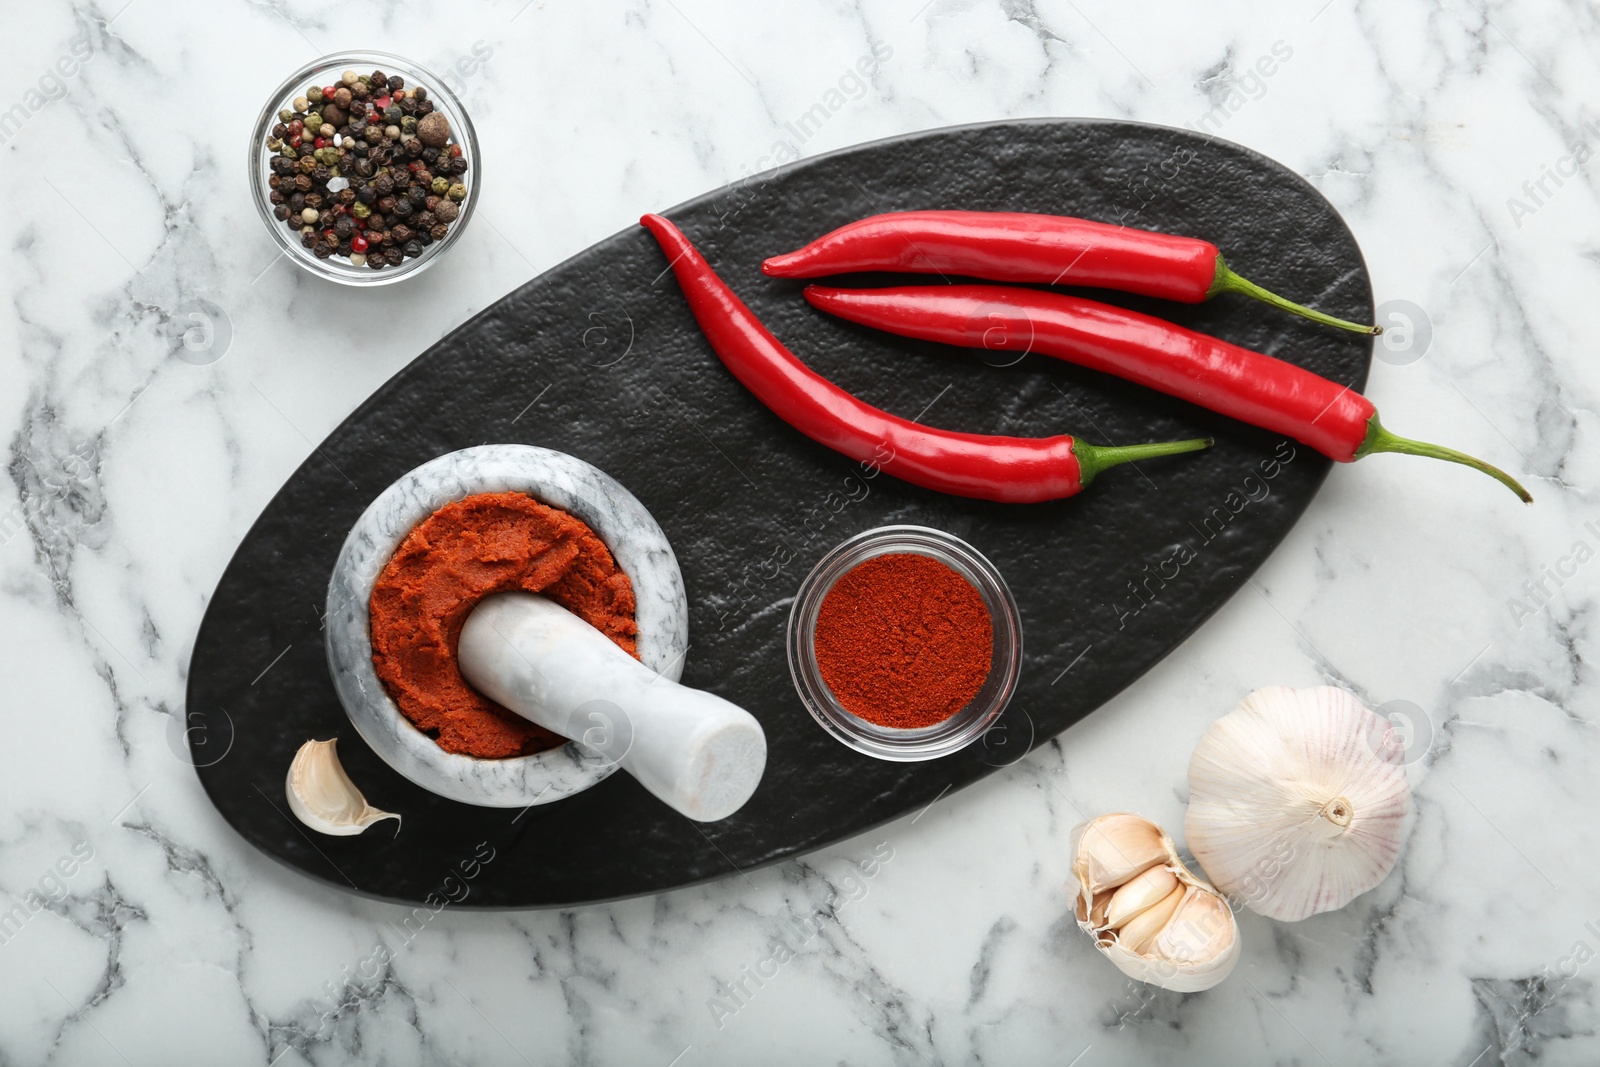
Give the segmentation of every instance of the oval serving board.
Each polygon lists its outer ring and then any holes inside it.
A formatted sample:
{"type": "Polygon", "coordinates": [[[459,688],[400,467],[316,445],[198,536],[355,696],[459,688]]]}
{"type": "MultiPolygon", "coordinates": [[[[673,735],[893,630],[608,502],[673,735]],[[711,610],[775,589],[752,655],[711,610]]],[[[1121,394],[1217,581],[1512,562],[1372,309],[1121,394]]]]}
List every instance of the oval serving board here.
{"type": "MultiPolygon", "coordinates": [[[[1352,320],[1372,320],[1371,288],[1360,251],[1334,208],[1299,176],[1248,149],[1181,130],[1109,121],[1035,120],[937,130],[851,148],[761,174],[667,211],[770,328],[812,367],[876,405],[938,426],[1015,435],[1077,434],[1092,442],[1117,444],[1215,434],[1212,451],[1112,470],[1077,499],[1010,507],[941,496],[863,470],[788,428],[734,381],[703,340],[654,241],[641,229],[624,230],[527,283],[434,345],[376,393],[311,454],[255,522],[220,581],[196,639],[185,709],[193,759],[213,803],[247,840],[278,860],[332,885],[387,899],[478,907],[552,907],[621,898],[733,875],[851,836],[1001,769],[1092,711],[1160,660],[1229,598],[1283,538],[1325,478],[1329,463],[1308,449],[1112,379],[1034,355],[998,368],[972,352],[892,338],[823,317],[800,300],[801,284],[762,277],[760,260],[871,212],[944,207],[1061,213],[1204,237],[1221,246],[1235,270],[1265,286],[1352,320]],[[482,442],[524,442],[566,451],[605,470],[643,500],[668,535],[680,560],[691,604],[691,645],[683,681],[745,706],[764,723],[771,755],[763,782],[748,806],[722,823],[691,824],[621,773],[570,799],[521,811],[468,807],[427,793],[381,764],[351,727],[330,683],[318,613],[341,541],[368,503],[397,477],[440,454],[482,442]],[[819,557],[843,538],[884,523],[922,523],[958,534],[994,561],[1014,591],[1023,617],[1025,662],[1015,699],[981,744],[931,763],[884,763],[845,749],[811,720],[791,687],[783,645],[793,591],[819,557]],[[405,816],[398,835],[385,823],[357,838],[322,838],[292,821],[283,798],[285,771],[302,741],[331,737],[371,803],[405,816]]],[[[1371,341],[1301,321],[1235,296],[1193,308],[1087,291],[1295,361],[1359,390],[1368,371],[1371,341]]],[[[841,284],[877,284],[892,278],[856,276],[841,284]]]]}

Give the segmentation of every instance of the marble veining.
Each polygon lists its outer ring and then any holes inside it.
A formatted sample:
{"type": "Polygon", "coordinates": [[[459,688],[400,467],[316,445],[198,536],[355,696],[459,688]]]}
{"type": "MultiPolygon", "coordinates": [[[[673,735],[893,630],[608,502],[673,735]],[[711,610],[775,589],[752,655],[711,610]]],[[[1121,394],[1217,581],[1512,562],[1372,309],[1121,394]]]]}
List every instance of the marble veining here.
{"type": "MultiPolygon", "coordinates": [[[[0,48],[0,143],[6,165],[0,348],[0,643],[7,667],[0,811],[0,1062],[21,1064],[802,1063],[1588,1065],[1600,1058],[1600,916],[1592,814],[1600,800],[1600,684],[1594,672],[1600,599],[1600,363],[1600,241],[1600,26],[1589,6],[1549,0],[1259,0],[1153,7],[1102,0],[879,0],[742,5],[724,0],[601,0],[597,3],[61,0],[10,7],[0,48]],[[473,886],[462,870],[441,871],[438,905],[411,911],[316,885],[250,849],[212,810],[189,764],[183,691],[193,633],[233,548],[275,491],[333,427],[412,357],[518,284],[639,218],[794,157],[944,124],[1039,115],[1101,115],[1196,128],[1258,149],[1303,174],[1343,213],[1367,256],[1387,334],[1367,390],[1394,431],[1459,446],[1522,475],[1538,501],[1530,509],[1479,475],[1388,455],[1337,468],[1294,532],[1241,592],[1173,655],[1092,717],[981,782],[872,833],[792,862],[651,898],[558,912],[480,914],[450,906],[473,886]],[[1182,997],[1126,983],[1085,941],[1069,917],[1067,834],[1085,816],[1131,808],[1181,831],[1187,757],[1206,725],[1252,687],[1341,684],[1411,728],[1416,821],[1395,874],[1345,909],[1289,926],[1242,914],[1243,956],[1233,977],[1209,993],[1182,997]],[[419,280],[359,294],[317,283],[276,253],[247,198],[245,146],[263,95],[318,54],[380,47],[449,73],[484,146],[482,203],[457,248],[419,280]]],[[[538,419],[540,383],[506,382],[527,408],[538,419]]],[[[385,488],[351,469],[352,491],[372,500],[385,488]]],[[[495,862],[464,840],[462,865],[495,862]]]]}
{"type": "Polygon", "coordinates": [[[336,690],[355,728],[379,756],[399,773],[435,793],[470,804],[519,808],[558,801],[596,784],[618,768],[617,762],[577,740],[539,754],[490,761],[445,751],[404,717],[378,679],[372,660],[369,605],[376,580],[403,540],[422,520],[447,504],[478,493],[520,492],[580,518],[601,538],[634,587],[639,659],[658,674],[675,681],[681,676],[688,645],[688,607],[681,572],[664,533],[637,498],[598,468],[567,454],[536,446],[497,444],[469,448],[438,457],[407,473],[377,496],[349,532],[330,578],[325,623],[327,655],[336,690]]]}

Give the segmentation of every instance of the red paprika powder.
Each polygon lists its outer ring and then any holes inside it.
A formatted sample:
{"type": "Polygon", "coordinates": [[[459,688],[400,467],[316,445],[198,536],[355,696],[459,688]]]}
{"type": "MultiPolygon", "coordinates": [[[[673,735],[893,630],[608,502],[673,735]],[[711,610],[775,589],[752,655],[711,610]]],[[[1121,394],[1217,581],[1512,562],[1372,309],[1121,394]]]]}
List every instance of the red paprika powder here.
{"type": "Polygon", "coordinates": [[[824,681],[846,711],[880,726],[911,729],[936,725],[960,711],[978,694],[992,667],[994,624],[979,592],[963,575],[939,560],[912,552],[877,556],[850,569],[833,584],[820,607],[813,639],[818,666],[824,681]]]}

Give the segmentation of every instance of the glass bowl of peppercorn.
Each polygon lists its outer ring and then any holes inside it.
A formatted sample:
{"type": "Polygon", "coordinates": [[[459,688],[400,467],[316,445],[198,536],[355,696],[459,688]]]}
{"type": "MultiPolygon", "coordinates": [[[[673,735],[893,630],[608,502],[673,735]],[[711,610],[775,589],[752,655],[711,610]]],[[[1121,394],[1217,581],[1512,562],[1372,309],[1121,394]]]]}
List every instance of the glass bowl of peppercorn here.
{"type": "Polygon", "coordinates": [[[475,204],[480,154],[473,127],[462,105],[441,79],[409,60],[380,52],[345,52],[322,57],[296,72],[278,87],[261,112],[250,149],[251,188],[260,214],[281,250],[299,265],[323,278],[350,285],[383,285],[420,272],[445,253],[465,228],[475,204]]]}
{"type": "Polygon", "coordinates": [[[996,567],[970,544],[947,532],[923,526],[893,525],[858,533],[826,553],[802,582],[793,603],[786,634],[790,673],[803,705],[826,731],[850,748],[879,759],[906,762],[936,759],[967,747],[993,729],[1017,687],[1022,661],[1021,616],[1012,594],[996,567]]]}

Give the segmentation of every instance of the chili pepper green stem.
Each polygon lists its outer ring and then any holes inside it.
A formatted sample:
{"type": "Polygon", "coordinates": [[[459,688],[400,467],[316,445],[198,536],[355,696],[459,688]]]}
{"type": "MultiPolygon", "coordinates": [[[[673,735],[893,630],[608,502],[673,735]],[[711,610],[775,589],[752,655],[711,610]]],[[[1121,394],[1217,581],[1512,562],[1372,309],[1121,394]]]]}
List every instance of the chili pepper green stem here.
{"type": "Polygon", "coordinates": [[[1215,442],[1210,437],[1170,442],[1161,442],[1124,446],[1091,446],[1075,439],[1072,450],[1079,463],[1081,486],[1087,487],[1099,473],[1108,468],[1126,463],[1206,449],[1215,442]]]}
{"type": "Polygon", "coordinates": [[[1525,503],[1532,503],[1531,494],[1513,477],[1496,467],[1464,453],[1446,447],[1413,440],[1395,435],[1382,426],[1376,413],[1368,421],[1368,431],[1362,444],[1355,454],[1357,459],[1373,453],[1388,452],[1430,457],[1464,465],[1489,475],[1508,487],[1525,503]]]}
{"type": "Polygon", "coordinates": [[[1289,312],[1326,325],[1366,335],[1377,335],[1382,333],[1382,325],[1363,325],[1338,318],[1295,303],[1265,289],[1233,272],[1219,253],[1216,260],[1216,272],[1215,277],[1206,295],[1208,299],[1222,292],[1235,292],[1243,294],[1289,312]]]}

